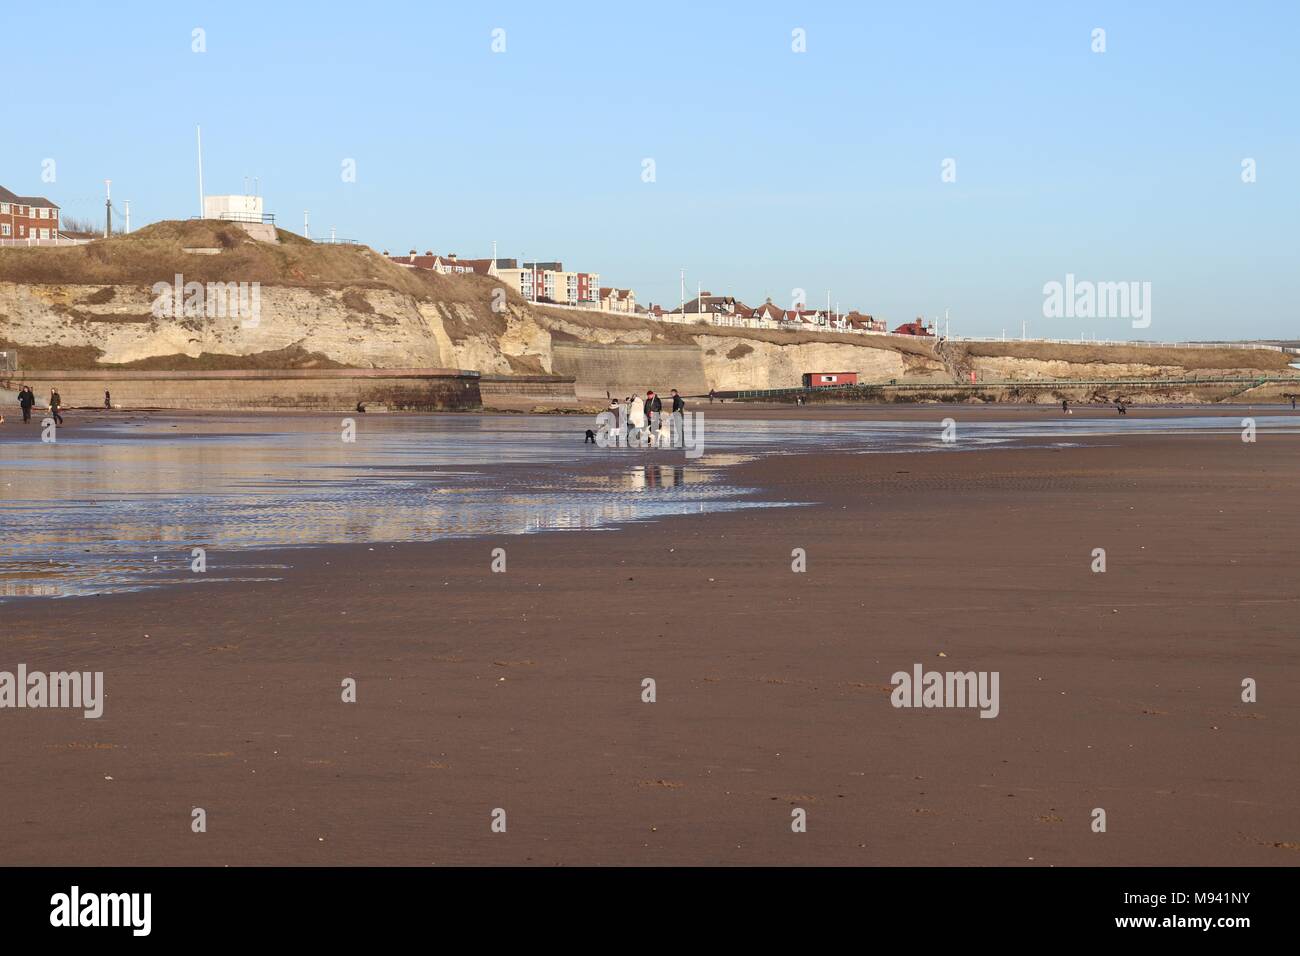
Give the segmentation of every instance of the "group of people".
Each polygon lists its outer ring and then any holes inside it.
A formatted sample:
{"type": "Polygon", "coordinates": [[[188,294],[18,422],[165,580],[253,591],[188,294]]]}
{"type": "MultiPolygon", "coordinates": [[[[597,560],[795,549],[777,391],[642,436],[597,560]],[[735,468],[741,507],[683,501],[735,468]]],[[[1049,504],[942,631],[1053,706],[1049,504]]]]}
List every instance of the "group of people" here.
{"type": "MultiPolygon", "coordinates": [[[[30,422],[32,409],[37,405],[37,399],[31,386],[24,384],[20,386],[18,394],[18,403],[21,409],[23,422],[30,422]]],[[[57,388],[51,388],[50,395],[47,405],[50,416],[56,425],[61,426],[65,423],[60,411],[64,406],[57,388]]],[[[111,393],[107,389],[104,393],[104,409],[112,409],[111,393]]],[[[0,413],[0,423],[4,422],[4,417],[0,413]]]]}
{"type": "MultiPolygon", "coordinates": [[[[32,408],[38,403],[33,390],[30,386],[22,384],[18,393],[18,403],[21,409],[23,422],[30,422],[32,408]]],[[[57,425],[62,425],[64,421],[60,413],[62,401],[57,389],[52,389],[48,403],[48,408],[51,416],[57,425]]],[[[0,414],[0,423],[5,420],[0,414]]]]}
{"type": "MultiPolygon", "coordinates": [[[[614,416],[614,431],[626,429],[628,444],[668,445],[672,440],[674,426],[678,435],[682,435],[685,402],[676,389],[671,389],[669,412],[673,419],[666,419],[664,413],[664,399],[652,390],[647,391],[643,400],[637,393],[620,400],[609,397],[608,411],[614,416]]],[[[594,433],[588,432],[588,440],[594,440],[594,433]]]]}

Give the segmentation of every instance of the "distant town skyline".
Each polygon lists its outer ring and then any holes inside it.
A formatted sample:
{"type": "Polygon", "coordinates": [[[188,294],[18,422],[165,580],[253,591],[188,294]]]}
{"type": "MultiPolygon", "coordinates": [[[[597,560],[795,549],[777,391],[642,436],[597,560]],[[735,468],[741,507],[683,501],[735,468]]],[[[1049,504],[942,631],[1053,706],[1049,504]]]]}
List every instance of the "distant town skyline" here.
{"type": "Polygon", "coordinates": [[[240,194],[255,178],[277,225],[300,233],[309,209],[312,236],[351,238],[396,255],[412,250],[486,257],[555,260],[670,308],[699,290],[777,305],[860,309],[893,325],[950,311],[953,334],[1071,338],[1228,339],[1296,336],[1300,134],[1294,120],[1300,14],[1294,6],[1147,5],[1101,3],[1060,8],[1027,2],[863,10],[859,4],[752,3],[732,12],[673,2],[624,9],[595,4],[364,8],[329,1],[298,10],[244,3],[133,4],[130,17],[87,1],[6,9],[10,48],[14,75],[33,79],[9,96],[0,181],[18,194],[48,196],[68,217],[103,221],[103,179],[113,179],[113,201],[130,200],[133,225],[198,215],[194,126],[203,124],[206,192],[240,194]],[[1132,317],[1049,307],[1048,286],[1097,284],[1148,288],[1143,313],[1132,317]]]}

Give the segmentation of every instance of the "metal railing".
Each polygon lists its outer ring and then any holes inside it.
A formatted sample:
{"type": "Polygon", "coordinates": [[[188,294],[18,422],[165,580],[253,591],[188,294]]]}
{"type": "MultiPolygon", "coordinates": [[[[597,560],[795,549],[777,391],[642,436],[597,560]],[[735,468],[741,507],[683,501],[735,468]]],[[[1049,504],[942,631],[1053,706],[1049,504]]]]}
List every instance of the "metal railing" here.
{"type": "Polygon", "coordinates": [[[797,322],[781,322],[708,312],[661,313],[637,313],[637,317],[675,324],[693,325],[708,325],[725,328],[759,329],[776,331],[868,335],[895,335],[900,338],[913,340],[933,338],[928,336],[919,336],[829,324],[797,322]]]}
{"type": "Polygon", "coordinates": [[[722,327],[746,328],[793,332],[814,332],[884,336],[904,340],[928,342],[947,341],[951,342],[1012,343],[1017,342],[1068,345],[1130,346],[1140,348],[1268,350],[1300,355],[1300,349],[1263,343],[1164,342],[1088,339],[1032,338],[1018,339],[994,337],[919,335],[822,324],[761,320],[708,312],[688,313],[639,313],[639,317],[678,324],[704,324],[722,327]]]}
{"type": "Polygon", "coordinates": [[[1157,342],[1133,340],[1030,338],[1024,339],[988,337],[950,336],[947,340],[953,342],[979,342],[1012,344],[1016,342],[1076,345],[1130,346],[1140,348],[1239,349],[1250,350],[1254,349],[1287,352],[1300,352],[1300,350],[1268,344],[1229,342],[1222,343],[1204,342],[1157,342]]]}
{"type": "Polygon", "coordinates": [[[232,211],[214,217],[202,216],[190,216],[190,220],[206,220],[258,224],[275,224],[275,215],[266,213],[261,214],[237,212],[232,211]]]}
{"type": "Polygon", "coordinates": [[[974,391],[1011,388],[1026,389],[1121,387],[1155,387],[1235,384],[1256,387],[1267,384],[1300,384],[1300,375],[1292,377],[1264,376],[1248,377],[1226,376],[1202,376],[1162,379],[1121,378],[1100,380],[1033,380],[989,381],[974,383],[931,382],[927,383],[900,383],[896,381],[822,386],[799,386],[771,389],[724,391],[715,391],[715,397],[730,399],[768,398],[816,394],[870,393],[882,390],[937,391],[955,390],[974,391]]]}

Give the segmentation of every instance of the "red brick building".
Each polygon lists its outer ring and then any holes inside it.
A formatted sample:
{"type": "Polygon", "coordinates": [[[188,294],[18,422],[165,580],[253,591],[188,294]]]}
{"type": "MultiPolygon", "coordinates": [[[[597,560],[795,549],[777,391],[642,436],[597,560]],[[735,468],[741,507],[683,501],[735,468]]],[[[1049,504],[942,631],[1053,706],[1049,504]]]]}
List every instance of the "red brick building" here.
{"type": "Polygon", "coordinates": [[[919,336],[933,336],[933,331],[925,326],[924,319],[918,318],[912,322],[906,323],[897,327],[894,331],[895,334],[903,334],[919,336]]]}
{"type": "Polygon", "coordinates": [[[19,196],[0,185],[0,239],[56,239],[59,233],[59,207],[49,200],[42,197],[27,197],[19,196]]]}

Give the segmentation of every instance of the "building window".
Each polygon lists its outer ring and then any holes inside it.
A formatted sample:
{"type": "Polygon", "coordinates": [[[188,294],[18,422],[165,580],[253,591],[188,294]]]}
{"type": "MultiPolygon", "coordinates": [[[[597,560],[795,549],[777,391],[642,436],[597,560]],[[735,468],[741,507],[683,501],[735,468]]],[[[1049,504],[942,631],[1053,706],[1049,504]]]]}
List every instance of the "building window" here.
{"type": "Polygon", "coordinates": [[[10,214],[10,205],[7,203],[0,203],[0,214],[10,214]]]}
{"type": "Polygon", "coordinates": [[[3,224],[0,224],[0,235],[9,236],[11,235],[11,226],[7,223],[3,224]]]}

